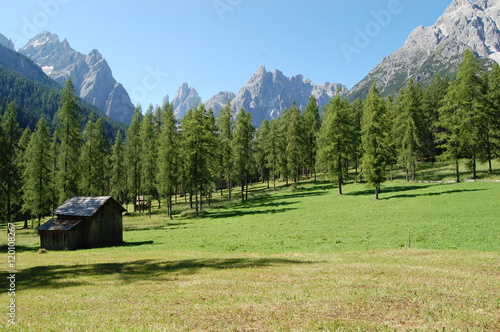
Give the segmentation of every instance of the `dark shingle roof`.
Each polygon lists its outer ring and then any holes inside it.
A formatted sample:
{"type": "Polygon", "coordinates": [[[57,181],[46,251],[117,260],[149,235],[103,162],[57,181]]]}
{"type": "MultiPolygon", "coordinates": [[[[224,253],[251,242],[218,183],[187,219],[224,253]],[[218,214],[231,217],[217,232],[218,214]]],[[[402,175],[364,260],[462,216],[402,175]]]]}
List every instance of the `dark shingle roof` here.
{"type": "Polygon", "coordinates": [[[55,219],[51,219],[45,223],[37,228],[40,231],[65,231],[69,230],[81,222],[81,220],[73,220],[55,219]]]}
{"type": "Polygon", "coordinates": [[[90,217],[94,215],[109,199],[113,199],[109,196],[104,196],[100,197],[73,197],[67,200],[64,204],[57,208],[54,212],[55,215],[68,216],[75,216],[90,217]]]}

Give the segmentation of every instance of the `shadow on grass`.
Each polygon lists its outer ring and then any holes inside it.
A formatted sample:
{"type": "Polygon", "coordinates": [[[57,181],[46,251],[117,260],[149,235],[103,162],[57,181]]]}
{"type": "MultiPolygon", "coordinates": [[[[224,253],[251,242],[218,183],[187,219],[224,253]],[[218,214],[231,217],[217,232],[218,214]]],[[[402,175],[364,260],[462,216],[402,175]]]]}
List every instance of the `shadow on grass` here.
{"type": "MultiPolygon", "coordinates": [[[[402,186],[386,187],[388,188],[382,187],[382,191],[381,194],[394,193],[411,191],[416,190],[424,189],[429,187],[429,185],[421,185],[417,186],[417,185],[413,186],[410,185],[406,186],[402,186]]],[[[370,189],[344,194],[347,196],[369,196],[369,195],[373,196],[375,193],[375,189],[373,188],[374,189],[370,189]]]]}
{"type": "Polygon", "coordinates": [[[222,211],[208,212],[205,216],[205,218],[209,218],[216,219],[236,217],[252,215],[274,214],[283,213],[288,211],[297,210],[294,208],[282,208],[280,209],[271,209],[251,211],[245,210],[246,209],[240,210],[233,209],[226,211],[222,211]]]}
{"type": "Polygon", "coordinates": [[[452,194],[467,192],[474,192],[483,191],[486,189],[463,189],[459,190],[452,190],[433,193],[412,194],[407,194],[397,195],[389,197],[384,198],[382,199],[387,200],[399,198],[406,198],[427,197],[439,196],[443,195],[452,194]]]}
{"type": "MultiPolygon", "coordinates": [[[[431,197],[436,196],[446,195],[467,192],[473,192],[482,191],[486,189],[458,189],[436,192],[398,194],[394,195],[390,195],[390,194],[404,192],[410,192],[428,188],[432,186],[429,185],[410,185],[406,186],[396,186],[392,187],[382,188],[380,200],[387,200],[401,198],[431,197]],[[384,194],[388,194],[391,196],[387,197],[384,197],[384,194]]],[[[374,189],[370,189],[346,194],[348,196],[370,196],[374,195],[374,189]]]]}
{"type": "MultiPolygon", "coordinates": [[[[15,247],[15,251],[16,253],[27,252],[35,252],[35,253],[41,248],[38,246],[34,247],[30,246],[16,245],[15,247]]],[[[0,247],[0,252],[3,253],[8,253],[9,248],[7,245],[3,245],[1,246],[0,247]]]]}
{"type": "Polygon", "coordinates": [[[109,278],[110,275],[126,284],[148,281],[166,281],[171,280],[172,276],[185,275],[194,275],[204,269],[220,270],[231,269],[245,269],[304,264],[313,264],[317,262],[283,259],[275,259],[265,258],[261,259],[243,258],[235,258],[231,259],[196,259],[162,262],[150,260],[141,260],[123,263],[111,263],[80,265],[70,265],[38,266],[23,270],[18,275],[20,289],[37,288],[61,288],[97,284],[101,278],[109,278]]]}
{"type": "Polygon", "coordinates": [[[154,241],[144,241],[140,242],[126,242],[116,247],[134,247],[146,245],[150,245],[154,244],[154,241]]]}

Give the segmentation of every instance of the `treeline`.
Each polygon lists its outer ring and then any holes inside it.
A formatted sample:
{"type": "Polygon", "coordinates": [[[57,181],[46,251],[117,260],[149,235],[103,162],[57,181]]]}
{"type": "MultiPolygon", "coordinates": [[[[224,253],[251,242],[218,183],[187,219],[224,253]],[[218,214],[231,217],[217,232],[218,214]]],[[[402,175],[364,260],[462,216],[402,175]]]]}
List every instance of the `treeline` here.
{"type": "Polygon", "coordinates": [[[105,133],[103,118],[91,118],[84,127],[80,124],[81,112],[70,80],[63,89],[54,132],[42,117],[33,133],[28,129],[21,133],[16,122],[16,105],[9,104],[1,119],[1,168],[0,172],[2,217],[6,222],[22,216],[42,218],[70,196],[92,196],[111,195],[121,202],[135,204],[138,196],[148,197],[164,204],[171,218],[173,205],[180,195],[185,197],[197,214],[211,203],[212,195],[219,191],[230,200],[236,197],[244,202],[248,197],[248,186],[255,181],[263,181],[274,188],[277,181],[296,184],[302,177],[315,178],[317,172],[330,174],[342,192],[342,186],[350,176],[373,185],[377,199],[382,183],[395,167],[404,167],[408,181],[415,180],[416,166],[420,161],[448,160],[456,166],[457,181],[459,181],[459,160],[467,158],[471,176],[476,178],[476,162],[490,162],[500,156],[500,68],[496,63],[490,72],[484,71],[472,52],[466,52],[455,82],[439,78],[423,88],[412,80],[394,97],[382,98],[374,84],[365,100],[348,101],[337,96],[320,112],[316,99],[312,97],[302,113],[294,104],[275,120],[265,120],[257,131],[252,126],[251,114],[243,109],[234,115],[229,102],[216,116],[203,105],[193,108],[179,123],[175,118],[172,105],[168,104],[155,108],[151,106],[143,113],[138,107],[126,133],[118,132],[112,145],[105,133]]]}

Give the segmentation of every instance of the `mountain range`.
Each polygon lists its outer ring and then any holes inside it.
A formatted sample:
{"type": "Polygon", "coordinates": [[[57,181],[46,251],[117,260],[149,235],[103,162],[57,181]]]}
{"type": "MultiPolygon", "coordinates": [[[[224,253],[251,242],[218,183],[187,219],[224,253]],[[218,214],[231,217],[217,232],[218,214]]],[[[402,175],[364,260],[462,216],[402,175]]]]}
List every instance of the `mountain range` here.
{"type": "MultiPolygon", "coordinates": [[[[301,110],[305,107],[311,95],[316,97],[320,107],[324,107],[332,97],[338,94],[350,99],[363,98],[374,81],[383,95],[394,95],[411,77],[423,84],[428,83],[434,75],[455,77],[464,50],[471,49],[479,57],[486,59],[486,63],[500,62],[500,0],[454,0],[433,26],[427,27],[420,26],[415,29],[401,48],[385,58],[360,82],[350,90],[340,83],[327,83],[320,85],[306,79],[301,75],[287,77],[280,70],[268,71],[264,66],[260,67],[238,92],[223,91],[204,102],[205,106],[213,109],[215,114],[230,101],[234,113],[242,107],[251,112],[254,124],[257,127],[264,119],[276,118],[294,102],[301,110]]],[[[71,48],[67,40],[60,42],[57,35],[45,32],[35,37],[16,53],[12,42],[0,34],[0,66],[20,73],[37,82],[47,80],[44,73],[61,85],[69,76],[73,79],[78,95],[112,118],[127,124],[131,121],[134,107],[126,90],[113,77],[111,69],[105,59],[97,50],[93,50],[87,56],[71,48]],[[43,71],[32,68],[26,65],[27,58],[33,60],[43,71]]],[[[180,120],[190,108],[201,104],[202,100],[195,88],[184,82],[172,100],[167,95],[162,102],[172,102],[176,116],[180,120]]]]}

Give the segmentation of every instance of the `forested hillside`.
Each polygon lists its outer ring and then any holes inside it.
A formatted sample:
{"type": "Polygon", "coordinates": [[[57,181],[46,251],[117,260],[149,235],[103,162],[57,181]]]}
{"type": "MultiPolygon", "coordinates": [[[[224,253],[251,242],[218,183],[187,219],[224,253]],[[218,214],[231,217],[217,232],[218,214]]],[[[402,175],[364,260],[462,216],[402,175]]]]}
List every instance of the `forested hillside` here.
{"type": "MultiPolygon", "coordinates": [[[[33,81],[20,74],[10,70],[0,67],[0,113],[2,115],[8,104],[12,102],[16,104],[18,110],[17,119],[20,129],[29,128],[33,131],[37,123],[40,118],[45,118],[50,127],[54,125],[54,117],[60,106],[61,88],[55,83],[48,85],[33,81]]],[[[103,116],[105,120],[106,131],[109,137],[113,137],[119,129],[123,130],[127,127],[119,122],[109,118],[103,115],[101,111],[79,98],[78,103],[82,111],[81,120],[83,124],[92,112],[97,116],[103,116]]]]}

